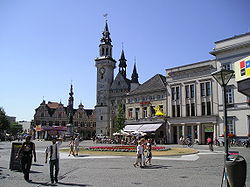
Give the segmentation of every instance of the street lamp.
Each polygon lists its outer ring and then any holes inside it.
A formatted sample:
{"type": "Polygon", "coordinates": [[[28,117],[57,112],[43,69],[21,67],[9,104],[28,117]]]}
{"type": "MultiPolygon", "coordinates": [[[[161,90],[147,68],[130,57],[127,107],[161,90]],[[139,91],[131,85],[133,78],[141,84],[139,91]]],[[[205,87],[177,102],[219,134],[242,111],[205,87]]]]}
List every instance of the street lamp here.
{"type": "Polygon", "coordinates": [[[217,82],[219,83],[222,88],[223,98],[223,104],[224,122],[224,137],[225,155],[225,162],[227,161],[229,153],[228,152],[228,136],[227,119],[227,112],[226,95],[226,86],[229,81],[232,77],[234,73],[234,71],[232,70],[227,70],[223,68],[221,70],[217,71],[215,71],[212,75],[217,82]]]}
{"type": "MultiPolygon", "coordinates": [[[[222,87],[223,103],[224,122],[224,144],[225,148],[224,163],[224,171],[225,173],[226,162],[228,159],[229,154],[228,151],[228,135],[227,118],[227,111],[226,94],[226,86],[229,81],[232,77],[234,73],[234,71],[232,70],[227,70],[223,68],[222,69],[211,74],[214,78],[220,85],[222,87]]],[[[227,186],[229,186],[228,181],[227,179],[227,186]]]]}

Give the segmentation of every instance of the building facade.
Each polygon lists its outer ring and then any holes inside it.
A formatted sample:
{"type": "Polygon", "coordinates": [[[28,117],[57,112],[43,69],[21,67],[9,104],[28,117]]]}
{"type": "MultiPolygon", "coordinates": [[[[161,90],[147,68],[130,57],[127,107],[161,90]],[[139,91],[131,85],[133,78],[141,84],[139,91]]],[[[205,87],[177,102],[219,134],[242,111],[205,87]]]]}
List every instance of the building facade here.
{"type": "Polygon", "coordinates": [[[179,137],[191,137],[192,140],[197,139],[201,143],[205,143],[206,139],[210,136],[211,137],[217,138],[217,133],[218,111],[217,82],[212,78],[211,73],[215,71],[217,67],[215,61],[209,60],[210,61],[205,61],[187,65],[174,68],[166,69],[166,76],[167,88],[169,95],[167,99],[168,111],[170,118],[168,119],[169,127],[169,136],[168,143],[178,143],[179,137]]]}
{"type": "Polygon", "coordinates": [[[79,134],[84,139],[89,139],[96,135],[95,134],[96,130],[95,129],[96,125],[95,120],[95,111],[92,109],[85,109],[81,102],[76,110],[73,107],[73,100],[74,102],[73,93],[73,86],[71,85],[69,96],[69,101],[67,106],[65,106],[61,103],[55,102],[50,102],[46,103],[45,99],[36,110],[35,108],[34,120],[32,123],[36,138],[43,139],[47,139],[53,136],[58,135],[62,136],[66,135],[68,130],[67,125],[72,124],[74,132],[79,134]]]}
{"type": "MultiPolygon", "coordinates": [[[[239,138],[246,138],[250,132],[250,111],[249,98],[238,91],[238,86],[234,76],[227,85],[226,89],[228,118],[227,117],[228,127],[228,131],[230,135],[239,138]]],[[[240,35],[236,36],[215,42],[215,48],[210,53],[215,56],[215,59],[218,70],[222,66],[228,69],[235,70],[234,63],[239,60],[244,58],[250,56],[250,33],[240,35]]],[[[223,137],[223,110],[222,91],[220,86],[218,87],[219,103],[219,119],[218,123],[219,125],[219,129],[218,134],[223,137]]]]}

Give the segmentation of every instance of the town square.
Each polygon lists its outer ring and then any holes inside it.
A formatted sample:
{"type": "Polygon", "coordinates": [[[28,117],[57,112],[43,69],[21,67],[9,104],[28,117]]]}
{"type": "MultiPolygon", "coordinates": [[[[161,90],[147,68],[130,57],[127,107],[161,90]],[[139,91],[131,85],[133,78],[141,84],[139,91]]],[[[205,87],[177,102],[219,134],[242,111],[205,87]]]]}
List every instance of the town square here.
{"type": "Polygon", "coordinates": [[[0,96],[0,186],[142,186],[239,187],[249,186],[250,136],[250,24],[248,18],[250,14],[247,8],[250,4],[247,0],[241,2],[224,0],[220,2],[214,1],[201,3],[195,0],[185,1],[160,0],[155,2],[149,0],[143,1],[83,1],[77,0],[70,2],[66,0],[45,1],[39,0],[10,1],[2,0],[0,4],[0,22],[3,26],[0,36],[1,89],[0,96]]]}

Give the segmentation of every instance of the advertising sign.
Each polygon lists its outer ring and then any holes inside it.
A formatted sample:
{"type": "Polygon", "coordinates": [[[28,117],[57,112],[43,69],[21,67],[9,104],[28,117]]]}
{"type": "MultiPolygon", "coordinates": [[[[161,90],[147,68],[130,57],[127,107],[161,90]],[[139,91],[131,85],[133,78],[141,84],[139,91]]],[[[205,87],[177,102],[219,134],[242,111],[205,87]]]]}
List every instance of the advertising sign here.
{"type": "Polygon", "coordinates": [[[247,57],[242,59],[234,63],[235,71],[235,79],[237,82],[245,79],[250,78],[250,56],[247,57]]]}

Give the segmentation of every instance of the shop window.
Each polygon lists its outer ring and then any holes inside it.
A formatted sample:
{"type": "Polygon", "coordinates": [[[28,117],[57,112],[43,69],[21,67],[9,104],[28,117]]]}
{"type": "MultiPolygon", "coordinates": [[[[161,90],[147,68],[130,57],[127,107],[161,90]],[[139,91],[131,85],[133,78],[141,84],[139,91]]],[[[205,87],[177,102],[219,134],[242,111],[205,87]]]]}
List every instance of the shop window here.
{"type": "Polygon", "coordinates": [[[141,109],[137,108],[136,108],[135,112],[136,116],[135,115],[137,121],[139,118],[139,110],[141,109]]]}
{"type": "Polygon", "coordinates": [[[130,120],[133,116],[133,110],[134,109],[130,108],[128,110],[128,118],[130,118],[130,120]]]}
{"type": "Polygon", "coordinates": [[[155,116],[155,111],[154,106],[150,106],[151,114],[151,116],[155,116]]]}
{"type": "Polygon", "coordinates": [[[147,118],[147,107],[144,107],[143,110],[143,118],[147,118]]]}

